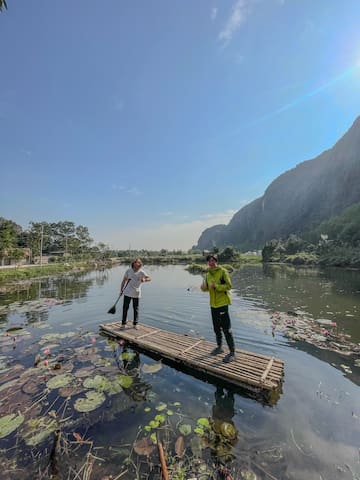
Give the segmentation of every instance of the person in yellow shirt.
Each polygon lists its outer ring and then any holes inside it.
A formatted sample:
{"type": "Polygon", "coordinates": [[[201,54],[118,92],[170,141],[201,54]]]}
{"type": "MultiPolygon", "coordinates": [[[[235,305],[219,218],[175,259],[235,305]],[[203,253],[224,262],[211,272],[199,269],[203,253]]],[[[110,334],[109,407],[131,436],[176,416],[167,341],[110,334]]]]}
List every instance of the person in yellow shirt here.
{"type": "Polygon", "coordinates": [[[235,358],[235,346],[231,328],[231,320],[229,314],[229,306],[231,303],[231,296],[230,291],[232,287],[231,280],[228,271],[224,268],[218,265],[218,257],[214,254],[209,254],[206,258],[209,267],[204,280],[201,286],[201,290],[209,292],[211,312],[214,332],[216,337],[217,346],[210,354],[216,355],[223,353],[222,342],[222,332],[224,335],[230,352],[222,360],[226,363],[233,361],[235,358]]]}

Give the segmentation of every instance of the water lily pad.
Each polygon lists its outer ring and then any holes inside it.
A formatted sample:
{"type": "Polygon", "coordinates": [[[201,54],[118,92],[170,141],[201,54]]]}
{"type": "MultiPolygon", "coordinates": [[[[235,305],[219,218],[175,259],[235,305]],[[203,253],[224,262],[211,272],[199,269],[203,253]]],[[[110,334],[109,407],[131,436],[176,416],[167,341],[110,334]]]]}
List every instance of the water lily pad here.
{"type": "Polygon", "coordinates": [[[68,338],[71,338],[77,335],[79,335],[75,332],[67,332],[65,333],[49,333],[42,336],[38,343],[41,345],[45,345],[51,342],[55,342],[56,340],[60,340],[68,338]]]}
{"type": "Polygon", "coordinates": [[[79,378],[83,377],[87,377],[93,373],[94,369],[94,367],[92,366],[88,367],[84,367],[79,369],[74,373],[75,377],[79,378]]]}
{"type": "Polygon", "coordinates": [[[34,446],[39,444],[42,442],[52,433],[58,428],[58,425],[56,419],[50,418],[52,419],[41,417],[29,420],[24,430],[23,437],[26,445],[30,446],[34,446]]]}
{"type": "Polygon", "coordinates": [[[208,428],[210,427],[210,424],[208,419],[203,417],[197,420],[198,425],[201,426],[208,428]]]}
{"type": "Polygon", "coordinates": [[[148,374],[155,373],[162,369],[163,366],[161,361],[156,363],[150,364],[144,364],[142,367],[142,371],[144,374],[148,374]]]}
{"type": "Polygon", "coordinates": [[[194,432],[201,436],[203,436],[205,433],[204,429],[198,426],[199,427],[194,428],[194,432]]]}
{"type": "Polygon", "coordinates": [[[16,326],[12,326],[6,329],[6,333],[10,333],[14,335],[15,335],[22,331],[23,329],[23,327],[22,326],[18,326],[14,325],[16,326]]]}
{"type": "Polygon", "coordinates": [[[155,416],[155,421],[159,422],[160,423],[164,423],[166,418],[164,415],[160,414],[159,414],[155,416]]]}
{"type": "Polygon", "coordinates": [[[121,374],[116,377],[116,379],[120,385],[124,388],[129,388],[133,383],[134,379],[130,376],[121,374]]]}
{"type": "Polygon", "coordinates": [[[12,380],[8,382],[7,382],[0,386],[0,392],[1,392],[8,389],[12,387],[18,383],[18,379],[17,378],[12,380]]]}
{"type": "Polygon", "coordinates": [[[192,429],[191,425],[187,424],[181,424],[179,427],[179,431],[185,436],[189,435],[191,433],[192,429]]]}
{"type": "Polygon", "coordinates": [[[136,354],[133,352],[122,352],[120,355],[121,360],[124,360],[130,362],[135,358],[136,354]]]}
{"type": "Polygon", "coordinates": [[[40,384],[42,383],[40,379],[31,379],[25,383],[22,387],[23,392],[27,394],[34,394],[38,392],[40,388],[40,384]]]}
{"type": "Polygon", "coordinates": [[[94,410],[100,406],[105,400],[105,396],[102,392],[92,391],[86,392],[86,398],[83,397],[76,400],[74,406],[75,410],[82,412],[89,412],[94,410]]]}
{"type": "Polygon", "coordinates": [[[46,384],[49,389],[55,389],[63,387],[70,385],[73,381],[73,376],[69,374],[61,374],[51,378],[46,384]]]}
{"type": "Polygon", "coordinates": [[[83,383],[84,387],[88,388],[92,388],[100,392],[110,390],[111,386],[109,380],[105,377],[101,375],[95,375],[94,377],[86,378],[83,383]]]}
{"type": "Polygon", "coordinates": [[[153,420],[149,422],[149,424],[150,428],[155,429],[153,428],[158,428],[160,426],[160,422],[155,420],[153,420]]]}
{"type": "Polygon", "coordinates": [[[153,451],[154,451],[155,447],[155,446],[150,438],[151,437],[146,437],[139,440],[138,440],[133,444],[134,450],[138,455],[150,456],[153,451]]]}
{"type": "Polygon", "coordinates": [[[166,409],[167,408],[167,404],[163,402],[162,402],[154,408],[158,411],[162,411],[166,409]]]}
{"type": "Polygon", "coordinates": [[[328,319],[324,319],[320,318],[321,319],[316,319],[316,322],[321,325],[326,326],[324,325],[328,326],[331,326],[333,323],[333,321],[328,319]]]}
{"type": "Polygon", "coordinates": [[[22,424],[24,420],[24,416],[20,414],[16,415],[17,414],[11,414],[0,418],[0,438],[3,438],[10,434],[14,431],[22,424]]]}
{"type": "Polygon", "coordinates": [[[228,422],[223,422],[220,427],[221,433],[223,436],[231,440],[235,439],[237,435],[237,433],[236,429],[233,424],[232,424],[228,422]]]}

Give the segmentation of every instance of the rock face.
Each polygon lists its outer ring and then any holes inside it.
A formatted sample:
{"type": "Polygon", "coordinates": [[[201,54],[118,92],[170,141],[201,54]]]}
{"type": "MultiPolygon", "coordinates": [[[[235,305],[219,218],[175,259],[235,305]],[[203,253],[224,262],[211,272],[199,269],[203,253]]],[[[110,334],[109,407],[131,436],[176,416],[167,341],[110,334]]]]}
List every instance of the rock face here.
{"type": "Polygon", "coordinates": [[[227,226],[219,225],[206,229],[199,238],[197,248],[202,249],[231,245],[245,249],[261,248],[265,242],[275,238],[286,237],[292,233],[300,233],[310,227],[318,224],[332,216],[339,214],[346,208],[360,201],[360,117],[358,117],[350,129],[331,149],[324,152],[314,159],[302,162],[294,168],[282,174],[269,185],[263,196],[244,207],[235,214],[227,226]]]}

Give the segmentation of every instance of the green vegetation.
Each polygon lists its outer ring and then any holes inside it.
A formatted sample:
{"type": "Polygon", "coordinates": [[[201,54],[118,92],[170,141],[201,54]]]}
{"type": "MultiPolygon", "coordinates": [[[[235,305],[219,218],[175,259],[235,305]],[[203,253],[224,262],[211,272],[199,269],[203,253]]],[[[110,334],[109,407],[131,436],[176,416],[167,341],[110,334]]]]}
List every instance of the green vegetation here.
{"type": "MultiPolygon", "coordinates": [[[[227,247],[220,251],[215,248],[212,252],[217,254],[219,261],[223,267],[227,269],[230,273],[241,266],[247,264],[256,264],[261,263],[262,259],[261,255],[251,254],[244,254],[231,247],[227,247]]],[[[199,259],[202,263],[191,263],[187,268],[188,272],[196,274],[201,273],[206,273],[208,267],[205,258],[207,252],[204,252],[199,259]]]]}
{"type": "Polygon", "coordinates": [[[274,239],[266,243],[262,251],[263,262],[279,262],[290,263],[300,265],[320,265],[350,267],[360,267],[360,204],[355,204],[347,209],[340,215],[323,222],[317,226],[303,234],[303,237],[295,235],[291,235],[286,239],[274,239]]]}
{"type": "MultiPolygon", "coordinates": [[[[42,277],[54,275],[58,275],[72,271],[76,270],[77,271],[90,267],[90,265],[83,262],[78,262],[74,263],[64,263],[49,265],[11,268],[7,269],[0,269],[0,282],[4,282],[14,280],[18,281],[38,277],[42,277]]],[[[94,266],[92,264],[92,269],[94,266]]]]}

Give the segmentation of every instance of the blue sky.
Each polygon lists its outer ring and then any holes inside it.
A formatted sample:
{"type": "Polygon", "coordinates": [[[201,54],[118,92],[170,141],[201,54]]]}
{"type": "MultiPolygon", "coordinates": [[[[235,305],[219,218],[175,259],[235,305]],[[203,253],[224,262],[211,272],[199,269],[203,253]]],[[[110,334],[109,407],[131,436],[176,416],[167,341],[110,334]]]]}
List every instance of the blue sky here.
{"type": "Polygon", "coordinates": [[[27,228],[30,221],[70,221],[87,226],[93,238],[115,248],[190,249],[205,228],[220,223],[227,223],[236,211],[263,194],[269,183],[282,173],[330,148],[346,131],[360,113],[360,2],[356,0],[229,0],[194,1],[82,0],[57,2],[46,0],[8,1],[8,10],[0,14],[1,73],[0,92],[0,150],[1,168],[0,215],[27,228]]]}

